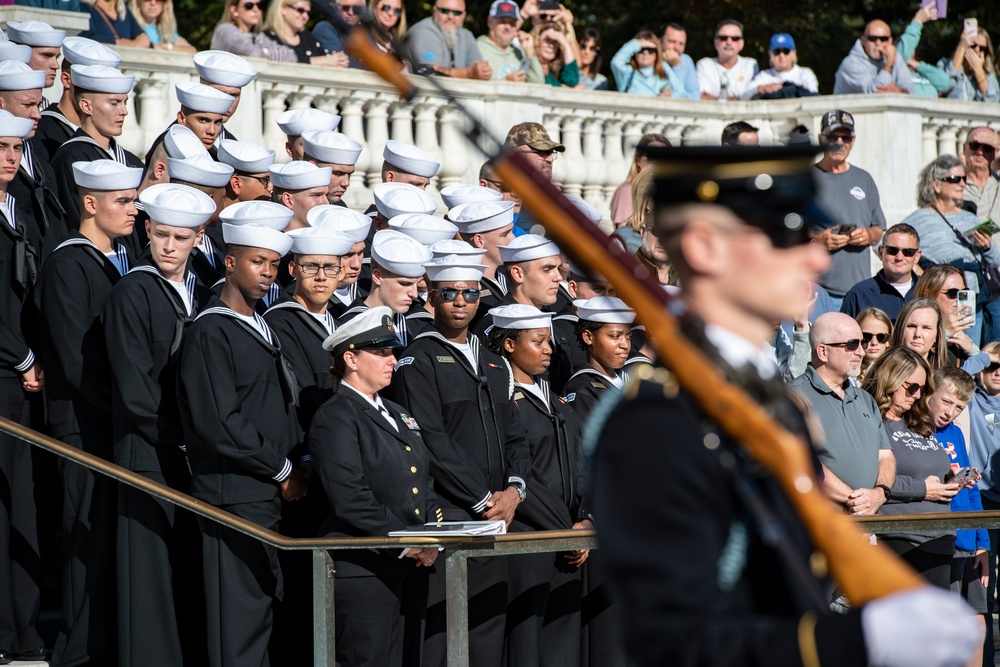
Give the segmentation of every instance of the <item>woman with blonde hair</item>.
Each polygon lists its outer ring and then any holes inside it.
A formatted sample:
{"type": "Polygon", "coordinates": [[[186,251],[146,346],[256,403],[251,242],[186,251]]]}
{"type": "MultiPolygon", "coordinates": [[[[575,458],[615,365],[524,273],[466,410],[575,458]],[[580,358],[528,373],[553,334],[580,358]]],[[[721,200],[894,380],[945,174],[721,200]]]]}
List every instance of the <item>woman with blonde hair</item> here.
{"type": "Polygon", "coordinates": [[[545,76],[544,82],[548,85],[559,87],[564,86],[572,88],[579,84],[580,72],[573,45],[565,33],[566,27],[561,23],[540,23],[533,29],[531,34],[535,52],[534,56],[538,61],[545,76]]]}
{"type": "Polygon", "coordinates": [[[904,305],[897,318],[891,339],[891,348],[903,347],[916,352],[928,365],[932,372],[948,364],[947,350],[945,345],[946,335],[940,308],[934,300],[927,298],[915,298],[904,305]]]}
{"type": "Polygon", "coordinates": [[[262,4],[264,0],[227,0],[221,18],[214,31],[210,46],[212,50],[226,51],[241,56],[257,57],[279,62],[297,62],[297,57],[293,49],[274,40],[261,32],[263,15],[262,4]]]}
{"type": "Polygon", "coordinates": [[[271,39],[292,49],[299,63],[326,66],[346,67],[350,64],[347,55],[343,53],[329,53],[309,30],[304,27],[308,23],[312,8],[310,0],[273,0],[268,9],[262,32],[271,39]]]}
{"type": "Polygon", "coordinates": [[[370,19],[363,22],[374,42],[385,52],[392,53],[395,45],[399,44],[407,30],[407,21],[405,5],[399,0],[369,0],[368,11],[370,19]]]}
{"type": "Polygon", "coordinates": [[[634,253],[640,248],[643,225],[652,208],[652,170],[643,169],[628,183],[630,192],[630,215],[621,223],[616,224],[614,234],[630,254],[634,253]]]}
{"type": "Polygon", "coordinates": [[[664,66],[659,39],[651,30],[640,30],[633,39],[626,42],[612,58],[610,62],[618,91],[625,93],[646,96],[670,96],[675,91],[683,91],[683,85],[670,66],[664,66]]]}
{"type": "Polygon", "coordinates": [[[938,66],[951,77],[952,87],[946,98],[967,101],[1000,103],[1000,84],[997,77],[995,64],[996,58],[992,41],[987,31],[980,27],[974,35],[962,35],[955,51],[950,59],[943,57],[938,66]]]}
{"type": "Polygon", "coordinates": [[[147,35],[154,49],[171,50],[193,53],[198,50],[177,33],[177,23],[172,0],[130,0],[130,9],[137,22],[147,35]]]}
{"type": "Polygon", "coordinates": [[[979,352],[978,346],[965,332],[974,326],[976,315],[971,307],[964,305],[959,308],[958,294],[967,288],[964,272],[955,266],[943,264],[927,268],[917,282],[915,289],[915,297],[924,297],[934,300],[938,305],[942,313],[948,343],[949,353],[957,359],[965,360],[979,352]]]}
{"type": "Polygon", "coordinates": [[[881,309],[874,307],[869,307],[861,311],[855,318],[861,329],[862,333],[861,343],[864,354],[862,361],[859,380],[863,380],[868,368],[890,348],[890,341],[893,329],[893,323],[887,314],[881,309]]]}
{"type": "Polygon", "coordinates": [[[148,48],[151,44],[150,40],[126,5],[124,0],[85,0],[81,4],[81,10],[90,14],[90,28],[79,35],[102,43],[120,46],[128,46],[142,48],[148,48]]]}
{"type": "Polygon", "coordinates": [[[647,133],[641,137],[635,148],[628,175],[626,179],[615,191],[610,205],[611,219],[616,228],[622,226],[632,216],[633,208],[632,183],[640,172],[651,166],[651,162],[648,157],[648,149],[655,148],[670,147],[671,143],[664,135],[657,133],[647,133]]]}

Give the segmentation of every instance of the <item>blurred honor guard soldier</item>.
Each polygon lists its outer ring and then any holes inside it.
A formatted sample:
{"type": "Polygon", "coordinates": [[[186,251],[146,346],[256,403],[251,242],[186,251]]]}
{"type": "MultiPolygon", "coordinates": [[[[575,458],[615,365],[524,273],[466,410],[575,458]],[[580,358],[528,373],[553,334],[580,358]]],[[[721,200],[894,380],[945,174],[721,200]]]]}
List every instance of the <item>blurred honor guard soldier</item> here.
{"type": "MultiPolygon", "coordinates": [[[[328,337],[322,347],[333,354],[333,374],[340,383],[336,394],[317,411],[309,436],[317,472],[329,496],[329,516],[319,533],[328,536],[386,536],[389,532],[444,519],[431,477],[430,455],[422,438],[421,425],[401,405],[383,400],[379,393],[392,379],[393,349],[399,345],[389,308],[378,305],[355,318],[328,337]]],[[[334,606],[337,626],[337,664],[378,667],[420,666],[423,635],[423,619],[427,603],[427,566],[433,565],[439,553],[434,547],[422,549],[406,549],[400,554],[384,551],[339,552],[334,559],[336,581],[334,606]]]]}
{"type": "MultiPolygon", "coordinates": [[[[190,493],[190,477],[185,460],[184,443],[176,399],[176,358],[185,326],[212,295],[206,287],[197,286],[194,275],[186,270],[188,257],[200,238],[202,227],[217,209],[209,196],[185,185],[159,184],[146,189],[139,195],[148,219],[149,256],[130,270],[115,287],[104,306],[102,317],[112,373],[112,408],[115,463],[185,493],[190,493]]],[[[197,527],[193,516],[168,503],[124,484],[118,487],[117,569],[119,665],[183,665],[181,625],[204,603],[195,595],[186,609],[183,596],[199,579],[187,571],[200,562],[197,550],[197,527]]]]}
{"type": "MultiPolygon", "coordinates": [[[[446,520],[504,519],[509,525],[516,508],[530,492],[527,483],[531,462],[523,425],[511,398],[513,380],[505,360],[484,347],[468,330],[479,302],[479,282],[485,267],[474,258],[454,256],[430,264],[430,302],[434,310],[434,328],[415,336],[396,366],[393,391],[418,421],[432,457],[432,473],[446,520]]],[[[508,559],[474,559],[469,559],[470,665],[500,665],[503,651],[504,619],[507,600],[508,559]]],[[[443,571],[441,567],[431,581],[425,661],[430,665],[444,664],[446,627],[445,623],[443,571]]]]}
{"type": "MultiPolygon", "coordinates": [[[[234,225],[223,222],[223,234],[227,243],[226,280],[220,296],[212,299],[185,334],[179,361],[178,394],[183,431],[192,473],[192,494],[197,498],[275,531],[281,518],[281,500],[296,500],[304,494],[307,483],[288,458],[300,437],[295,411],[296,381],[282,353],[278,339],[254,308],[273,283],[280,258],[290,250],[292,239],[278,230],[256,224],[234,225]]],[[[268,645],[272,634],[274,610],[283,596],[283,583],[275,549],[209,520],[201,520],[207,618],[209,663],[213,666],[269,665],[268,645]]]]}
{"type": "MultiPolygon", "coordinates": [[[[221,92],[213,87],[198,83],[182,82],[175,84],[175,93],[180,106],[175,123],[185,126],[193,132],[206,148],[213,159],[217,158],[216,142],[221,131],[224,116],[236,102],[236,98],[221,92]]],[[[150,162],[150,158],[163,141],[166,130],[155,139],[146,155],[146,163],[150,162]]]]}
{"type": "MultiPolygon", "coordinates": [[[[885,665],[964,665],[981,639],[967,606],[952,594],[925,586],[879,599],[844,615],[829,612],[828,595],[808,564],[817,562],[804,525],[775,479],[705,415],[701,407],[662,370],[649,371],[644,381],[632,383],[596,430],[593,499],[607,573],[620,598],[627,646],[637,665],[885,665]],[[666,470],[698,471],[679,485],[660,484],[666,470]],[[780,543],[761,539],[761,506],[780,543]]],[[[831,264],[828,253],[808,238],[810,225],[823,223],[814,202],[814,149],[764,148],[736,153],[724,149],[683,147],[658,150],[652,157],[656,171],[654,229],[675,264],[690,315],[682,325],[729,379],[743,386],[807,445],[806,421],[787,397],[776,366],[761,350],[776,321],[793,318],[803,288],[831,264]]]]}
{"type": "Polygon", "coordinates": [[[332,114],[313,108],[287,110],[278,115],[275,120],[280,129],[287,137],[285,148],[287,153],[292,160],[305,160],[302,144],[302,135],[309,130],[318,130],[333,131],[337,129],[342,118],[338,115],[332,114]]]}
{"type": "Polygon", "coordinates": [[[351,176],[355,170],[355,165],[363,149],[361,144],[341,133],[328,130],[307,130],[301,135],[303,159],[313,163],[320,167],[330,167],[332,171],[328,200],[330,204],[347,205],[342,199],[350,184],[351,176]]]}
{"type": "MultiPolygon", "coordinates": [[[[229,120],[237,109],[240,101],[242,89],[254,79],[257,73],[255,68],[243,58],[225,51],[211,50],[196,53],[193,58],[194,65],[200,77],[200,82],[234,98],[230,107],[223,115],[223,123],[229,120]]],[[[237,138],[222,125],[215,141],[216,148],[222,140],[236,140],[237,138]]]]}
{"type": "Polygon", "coordinates": [[[388,140],[385,145],[383,152],[383,161],[381,169],[381,178],[384,183],[395,182],[410,184],[425,190],[440,167],[440,163],[432,160],[423,150],[416,146],[392,140],[388,140]]]}
{"type": "MultiPolygon", "coordinates": [[[[45,382],[42,368],[21,332],[21,312],[37,275],[41,254],[39,232],[18,219],[18,205],[7,188],[17,174],[18,162],[22,157],[21,146],[34,129],[34,121],[0,111],[0,260],[0,270],[3,280],[0,290],[0,402],[0,415],[25,426],[37,426],[32,422],[41,418],[41,393],[45,382]]],[[[6,490],[0,497],[0,590],[8,592],[0,598],[0,665],[15,659],[45,660],[47,652],[35,627],[39,611],[41,575],[31,445],[3,433],[0,437],[0,486],[6,490]]]]}
{"type": "Polygon", "coordinates": [[[80,118],[80,128],[56,152],[52,159],[52,163],[59,200],[66,212],[64,219],[67,229],[71,232],[79,228],[81,214],[73,166],[74,162],[112,159],[127,167],[142,168],[143,164],[140,159],[117,144],[114,138],[121,135],[124,122],[128,114],[127,99],[133,85],[134,77],[124,75],[116,69],[97,65],[89,66],[71,65],[71,76],[80,118]]]}
{"type": "Polygon", "coordinates": [[[306,218],[310,225],[340,232],[352,238],[354,244],[348,252],[341,257],[341,273],[336,287],[331,298],[329,309],[335,318],[339,318],[358,298],[368,295],[360,290],[358,282],[363,266],[363,260],[368,232],[372,225],[372,221],[370,217],[340,206],[327,205],[313,208],[306,218]]]}
{"type": "Polygon", "coordinates": [[[461,239],[473,246],[485,250],[481,260],[485,267],[481,282],[482,286],[480,309],[476,314],[471,325],[473,328],[485,316],[488,309],[498,306],[508,291],[508,277],[502,269],[503,262],[499,248],[508,244],[514,239],[513,220],[514,202],[498,200],[487,201],[475,201],[457,205],[449,210],[448,219],[458,226],[461,239]]]}
{"type": "Polygon", "coordinates": [[[60,79],[63,91],[59,100],[47,105],[42,109],[36,135],[39,150],[44,151],[43,159],[50,160],[58,148],[75,133],[79,126],[80,119],[76,106],[76,98],[70,70],[72,65],[99,65],[117,69],[122,57],[106,46],[84,37],[73,36],[65,39],[62,46],[63,58],[60,70],[60,79]]]}
{"type": "MultiPolygon", "coordinates": [[[[32,298],[39,314],[36,352],[45,371],[48,433],[56,439],[112,461],[111,402],[111,373],[105,341],[99,317],[112,288],[129,269],[129,256],[116,239],[131,234],[137,212],[134,201],[143,170],[107,159],[73,163],[77,205],[82,212],[79,231],[55,249],[42,266],[32,298]]],[[[54,664],[116,664],[114,571],[114,551],[116,487],[113,481],[80,465],[58,459],[64,486],[63,515],[64,551],[63,562],[63,618],[53,657],[54,664]]]]}
{"type": "Polygon", "coordinates": [[[0,109],[5,110],[18,117],[31,120],[34,130],[23,142],[20,166],[16,176],[7,189],[19,204],[23,224],[36,228],[43,242],[42,251],[51,250],[68,236],[62,220],[64,212],[53,191],[55,187],[55,177],[44,152],[34,150],[36,143],[34,139],[40,117],[39,106],[42,99],[42,86],[45,80],[46,72],[32,70],[28,65],[16,60],[0,61],[0,109]]]}
{"type": "MultiPolygon", "coordinates": [[[[53,86],[59,67],[60,49],[66,37],[66,31],[57,29],[44,22],[33,20],[21,22],[7,22],[7,30],[10,41],[16,44],[25,45],[31,48],[32,54],[29,63],[31,69],[45,73],[45,80],[44,89],[53,86]]],[[[48,106],[49,101],[43,99],[42,108],[48,106]]]]}

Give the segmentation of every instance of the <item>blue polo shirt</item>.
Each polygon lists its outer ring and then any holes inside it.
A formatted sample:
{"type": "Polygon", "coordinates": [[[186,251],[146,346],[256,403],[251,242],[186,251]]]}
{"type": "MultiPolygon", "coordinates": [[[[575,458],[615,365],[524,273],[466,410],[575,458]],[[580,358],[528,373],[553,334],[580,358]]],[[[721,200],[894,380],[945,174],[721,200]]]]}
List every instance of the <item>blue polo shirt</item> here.
{"type": "Polygon", "coordinates": [[[905,297],[891,284],[884,277],[884,273],[881,269],[873,278],[862,281],[853,286],[844,297],[841,312],[855,318],[864,309],[870,307],[876,307],[886,312],[890,319],[894,322],[905,303],[914,298],[916,285],[919,276],[911,272],[912,284],[905,297]]]}

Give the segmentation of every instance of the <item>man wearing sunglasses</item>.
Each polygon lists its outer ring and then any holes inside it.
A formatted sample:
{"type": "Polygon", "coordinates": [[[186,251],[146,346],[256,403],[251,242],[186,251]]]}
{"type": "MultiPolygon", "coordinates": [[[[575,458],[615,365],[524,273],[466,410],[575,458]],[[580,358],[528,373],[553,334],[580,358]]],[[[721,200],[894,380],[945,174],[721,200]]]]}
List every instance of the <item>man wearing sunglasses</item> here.
{"type": "Polygon", "coordinates": [[[755,59],[738,56],[744,47],[743,24],[729,18],[720,22],[715,29],[714,41],[717,57],[711,58],[704,58],[698,61],[696,69],[701,91],[701,100],[721,100],[740,99],[760,69],[755,59]]]}
{"type": "Polygon", "coordinates": [[[769,56],[771,68],[760,72],[751,82],[750,86],[742,95],[742,99],[769,99],[818,95],[818,84],[815,74],[811,69],[798,66],[796,45],[792,36],[786,33],[779,33],[771,37],[769,48],[769,56]]]}
{"type": "Polygon", "coordinates": [[[965,200],[976,205],[976,212],[982,222],[991,219],[1000,222],[1000,175],[990,167],[997,155],[997,151],[1000,146],[1000,135],[995,131],[987,127],[975,127],[968,135],[963,147],[963,161],[965,165],[967,179],[964,195],[965,200]]]}
{"type": "Polygon", "coordinates": [[[437,0],[432,9],[432,15],[416,23],[406,34],[405,48],[415,69],[422,65],[430,67],[439,75],[458,78],[489,80],[493,72],[488,62],[482,57],[473,34],[462,26],[466,17],[465,0],[437,0]]]}
{"type": "Polygon", "coordinates": [[[895,321],[903,305],[915,296],[915,288],[918,277],[913,268],[921,259],[920,240],[917,230],[907,224],[896,224],[885,233],[877,252],[883,267],[874,277],[856,284],[845,296],[841,309],[842,313],[855,317],[865,308],[876,307],[886,312],[890,319],[895,321]]]}
{"type": "MultiPolygon", "coordinates": [[[[313,29],[313,35],[329,53],[346,53],[346,35],[341,31],[339,26],[328,20],[324,20],[317,23],[313,29]]],[[[352,28],[360,24],[366,12],[365,0],[337,0],[333,5],[345,24],[352,28]]],[[[349,56],[350,67],[357,68],[362,67],[361,63],[353,56],[349,56]]]]}
{"type": "Polygon", "coordinates": [[[873,20],[866,25],[862,35],[842,62],[835,75],[834,95],[848,94],[893,93],[902,93],[911,94],[914,90],[911,73],[904,59],[897,57],[896,47],[893,42],[889,25],[882,20],[873,20]]]}

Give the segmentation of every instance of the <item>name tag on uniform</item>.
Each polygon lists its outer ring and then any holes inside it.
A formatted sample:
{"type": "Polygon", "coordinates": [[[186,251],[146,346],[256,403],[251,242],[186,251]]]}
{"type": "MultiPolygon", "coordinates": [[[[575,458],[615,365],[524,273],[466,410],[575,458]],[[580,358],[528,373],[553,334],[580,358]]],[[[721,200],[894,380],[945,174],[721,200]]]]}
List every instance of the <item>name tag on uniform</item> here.
{"type": "Polygon", "coordinates": [[[438,363],[455,363],[454,357],[449,355],[439,355],[435,357],[438,363]]]}
{"type": "Polygon", "coordinates": [[[401,414],[401,419],[406,426],[411,430],[421,430],[416,420],[410,416],[405,414],[401,414]]]}
{"type": "Polygon", "coordinates": [[[490,289],[481,289],[480,292],[480,298],[483,298],[492,296],[492,293],[490,289]]]}
{"type": "Polygon", "coordinates": [[[606,385],[602,383],[598,382],[591,382],[592,387],[600,389],[606,389],[606,385]]]}
{"type": "Polygon", "coordinates": [[[520,392],[516,392],[513,396],[513,400],[521,400],[524,398],[524,394],[520,392]]]}

